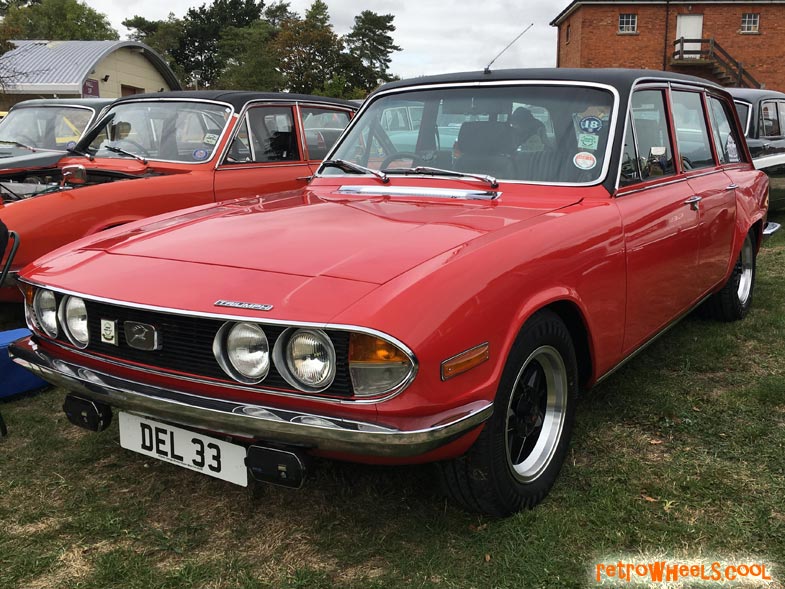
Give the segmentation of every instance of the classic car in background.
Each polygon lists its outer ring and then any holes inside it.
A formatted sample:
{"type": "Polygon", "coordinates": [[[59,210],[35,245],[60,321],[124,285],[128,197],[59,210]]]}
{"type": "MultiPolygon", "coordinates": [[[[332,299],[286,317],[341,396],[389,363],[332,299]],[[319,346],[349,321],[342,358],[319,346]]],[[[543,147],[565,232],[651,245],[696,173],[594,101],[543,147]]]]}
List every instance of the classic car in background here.
{"type": "MultiPolygon", "coordinates": [[[[55,156],[48,165],[36,169],[0,171],[1,219],[21,236],[21,245],[12,269],[12,278],[18,269],[43,254],[80,237],[152,215],[221,200],[295,189],[304,186],[357,108],[352,102],[314,96],[232,91],[200,91],[137,95],[116,101],[101,120],[70,151],[68,157],[55,156]]],[[[7,287],[0,291],[0,301],[18,297],[18,290],[7,287]]]]}
{"type": "Polygon", "coordinates": [[[785,93],[764,89],[730,88],[728,90],[734,98],[738,114],[745,131],[747,142],[755,167],[766,173],[770,180],[770,210],[785,209],[785,93]]]}
{"type": "Polygon", "coordinates": [[[103,110],[112,103],[113,99],[86,98],[84,99],[35,99],[20,102],[14,105],[0,123],[0,169],[22,170],[43,165],[50,165],[64,155],[67,149],[75,146],[84,133],[97,119],[103,110]]]}
{"type": "Polygon", "coordinates": [[[727,92],[701,79],[653,71],[536,69],[452,74],[388,83],[370,96],[306,189],[200,207],[116,228],[64,247],[27,267],[19,278],[33,335],[11,345],[13,360],[69,391],[64,408],[71,422],[93,430],[104,430],[117,410],[121,446],[244,486],[252,478],[296,487],[303,483],[310,455],[380,464],[437,462],[447,493],[467,509],[502,516],[539,503],[552,487],[568,450],[578,391],[602,380],[691,309],[703,303],[716,318],[729,321],[744,318],[752,301],[756,258],[766,217],[767,177],[753,167],[727,92]],[[418,116],[402,131],[389,123],[403,109],[418,116]],[[418,137],[401,151],[392,134],[416,130],[418,137]]]}

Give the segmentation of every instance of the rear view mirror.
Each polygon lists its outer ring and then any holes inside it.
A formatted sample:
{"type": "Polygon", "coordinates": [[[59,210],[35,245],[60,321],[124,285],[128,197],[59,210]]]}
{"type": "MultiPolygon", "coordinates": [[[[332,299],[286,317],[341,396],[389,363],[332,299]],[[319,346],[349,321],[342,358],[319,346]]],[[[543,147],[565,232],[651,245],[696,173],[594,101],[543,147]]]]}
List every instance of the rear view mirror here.
{"type": "Polygon", "coordinates": [[[62,185],[83,185],[87,183],[87,173],[85,168],[83,165],[75,164],[62,167],[62,185]]]}

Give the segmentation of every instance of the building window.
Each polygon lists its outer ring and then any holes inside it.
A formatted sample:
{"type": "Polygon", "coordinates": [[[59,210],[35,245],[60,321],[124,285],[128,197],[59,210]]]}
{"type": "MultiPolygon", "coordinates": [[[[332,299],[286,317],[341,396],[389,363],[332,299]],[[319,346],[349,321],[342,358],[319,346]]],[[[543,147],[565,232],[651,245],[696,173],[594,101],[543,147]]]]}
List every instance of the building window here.
{"type": "Polygon", "coordinates": [[[619,14],[619,33],[633,33],[637,32],[637,14],[619,14]]]}
{"type": "Polygon", "coordinates": [[[571,29],[570,24],[567,24],[566,28],[566,32],[565,37],[566,43],[569,43],[571,38],[571,29]]]}
{"type": "Polygon", "coordinates": [[[741,33],[758,33],[759,29],[760,13],[743,13],[741,23],[741,33]]]}

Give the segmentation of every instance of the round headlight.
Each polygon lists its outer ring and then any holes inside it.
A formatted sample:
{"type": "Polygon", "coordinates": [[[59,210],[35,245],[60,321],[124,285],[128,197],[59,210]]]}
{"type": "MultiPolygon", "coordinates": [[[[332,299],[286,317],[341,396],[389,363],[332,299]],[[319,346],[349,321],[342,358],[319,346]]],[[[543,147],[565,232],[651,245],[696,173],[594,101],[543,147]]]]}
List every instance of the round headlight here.
{"type": "Polygon", "coordinates": [[[54,338],[58,337],[57,307],[55,295],[51,290],[40,289],[36,293],[34,299],[33,308],[36,321],[47,336],[54,338]]]}
{"type": "Polygon", "coordinates": [[[270,366],[270,350],[267,337],[262,328],[255,324],[242,322],[234,325],[229,331],[226,338],[226,356],[231,366],[236,373],[231,375],[236,379],[246,382],[253,383],[259,382],[267,376],[270,366]]]}
{"type": "Polygon", "coordinates": [[[320,330],[306,329],[298,329],[288,338],[284,355],[288,374],[297,382],[290,383],[299,388],[311,392],[318,392],[329,387],[335,377],[336,369],[336,357],[333,345],[328,336],[320,330]]]}
{"type": "Polygon", "coordinates": [[[88,320],[86,307],[84,302],[81,298],[68,296],[62,304],[63,309],[61,320],[65,327],[66,334],[71,342],[78,347],[83,348],[87,346],[89,342],[88,320]]]}

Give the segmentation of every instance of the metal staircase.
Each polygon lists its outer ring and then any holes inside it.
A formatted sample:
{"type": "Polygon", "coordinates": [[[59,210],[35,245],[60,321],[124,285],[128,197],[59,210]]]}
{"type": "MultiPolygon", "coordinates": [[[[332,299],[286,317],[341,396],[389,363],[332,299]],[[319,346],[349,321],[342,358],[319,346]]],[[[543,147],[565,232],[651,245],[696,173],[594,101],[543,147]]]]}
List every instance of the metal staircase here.
{"type": "Polygon", "coordinates": [[[704,72],[703,77],[712,78],[723,86],[758,88],[763,87],[745,67],[742,63],[736,60],[712,38],[706,39],[688,39],[684,37],[674,40],[674,51],[671,58],[670,64],[672,68],[685,68],[696,69],[704,72]]]}

